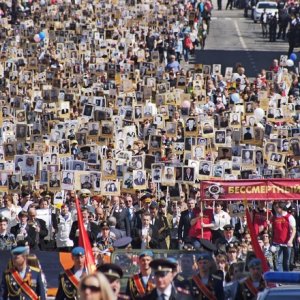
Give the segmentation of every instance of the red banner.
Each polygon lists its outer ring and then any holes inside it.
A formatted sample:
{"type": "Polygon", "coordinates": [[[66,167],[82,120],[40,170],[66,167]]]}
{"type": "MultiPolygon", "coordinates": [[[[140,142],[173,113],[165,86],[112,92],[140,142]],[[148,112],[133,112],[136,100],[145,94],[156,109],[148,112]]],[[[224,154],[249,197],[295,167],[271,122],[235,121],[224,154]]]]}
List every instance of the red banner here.
{"type": "Polygon", "coordinates": [[[250,209],[246,208],[246,213],[247,223],[249,231],[251,238],[251,243],[253,248],[254,254],[255,252],[256,257],[260,259],[262,263],[262,268],[263,272],[265,272],[269,271],[269,266],[266,258],[258,242],[257,235],[256,235],[252,221],[249,210],[250,209]]]}
{"type": "Polygon", "coordinates": [[[83,247],[85,249],[86,265],[87,269],[90,274],[94,272],[96,269],[94,256],[92,250],[91,244],[86,230],[84,226],[82,214],[78,198],[77,196],[75,199],[76,208],[77,212],[77,216],[79,233],[79,246],[83,247]]]}
{"type": "Polygon", "coordinates": [[[212,181],[201,181],[201,200],[206,200],[238,201],[249,200],[262,201],[271,200],[295,200],[300,199],[300,179],[263,179],[259,180],[240,180],[218,181],[210,180],[212,181]]]}

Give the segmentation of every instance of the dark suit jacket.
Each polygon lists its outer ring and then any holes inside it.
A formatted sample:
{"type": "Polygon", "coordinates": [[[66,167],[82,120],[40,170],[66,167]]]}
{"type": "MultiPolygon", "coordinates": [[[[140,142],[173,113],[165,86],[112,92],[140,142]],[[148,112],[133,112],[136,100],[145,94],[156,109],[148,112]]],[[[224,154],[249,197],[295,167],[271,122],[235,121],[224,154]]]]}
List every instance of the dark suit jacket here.
{"type": "MultiPolygon", "coordinates": [[[[131,234],[132,240],[132,248],[135,249],[141,249],[142,239],[142,229],[140,228],[134,227],[131,234]]],[[[150,225],[149,236],[151,237],[151,241],[149,243],[149,247],[152,249],[157,249],[158,243],[158,242],[156,238],[158,237],[153,234],[153,227],[154,226],[150,225]]]]}
{"type": "Polygon", "coordinates": [[[157,237],[158,245],[158,249],[167,249],[166,238],[169,234],[170,236],[170,229],[168,225],[168,222],[165,216],[158,214],[158,215],[155,220],[153,227],[153,236],[156,237],[157,237]]]}
{"type": "Polygon", "coordinates": [[[117,221],[116,228],[126,232],[126,235],[129,236],[130,236],[130,226],[127,209],[125,208],[123,208],[120,212],[120,210],[117,212],[118,211],[114,211],[112,216],[116,218],[117,221]]]}
{"type": "MultiPolygon", "coordinates": [[[[36,228],[32,225],[27,223],[27,225],[25,228],[27,232],[27,235],[24,240],[27,241],[31,249],[35,249],[35,250],[39,249],[41,242],[48,234],[48,232],[45,221],[40,219],[35,219],[38,224],[40,228],[40,232],[38,233],[36,232],[36,228]]],[[[19,223],[11,228],[11,232],[16,238],[19,233],[21,228],[21,224],[19,223]]]]}
{"type": "Polygon", "coordinates": [[[181,213],[181,214],[178,226],[178,239],[180,240],[187,241],[190,228],[191,227],[190,222],[194,217],[194,213],[192,211],[191,216],[190,218],[189,216],[189,212],[190,211],[186,210],[181,213]]]}
{"type": "MultiPolygon", "coordinates": [[[[181,300],[194,299],[190,296],[192,295],[187,295],[181,292],[175,290],[175,289],[172,285],[172,289],[171,296],[170,294],[169,300],[175,300],[179,299],[181,300]]],[[[140,299],[144,300],[155,300],[159,299],[158,297],[158,293],[156,288],[154,289],[153,289],[151,293],[146,295],[140,299]]]]}
{"type": "MultiPolygon", "coordinates": [[[[87,231],[91,244],[93,244],[96,240],[98,234],[100,230],[99,226],[96,224],[92,222],[90,222],[90,230],[87,231]]],[[[74,243],[74,247],[78,246],[78,242],[79,236],[76,236],[76,232],[78,228],[78,221],[74,221],[72,225],[69,237],[74,243]]]]}

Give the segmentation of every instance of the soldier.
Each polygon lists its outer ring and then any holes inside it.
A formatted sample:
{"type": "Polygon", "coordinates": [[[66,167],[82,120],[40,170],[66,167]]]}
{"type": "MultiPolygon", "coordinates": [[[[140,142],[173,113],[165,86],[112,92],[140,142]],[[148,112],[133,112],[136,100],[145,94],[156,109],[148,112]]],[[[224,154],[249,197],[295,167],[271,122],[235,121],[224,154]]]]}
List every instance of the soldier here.
{"type": "Polygon", "coordinates": [[[153,252],[150,250],[143,250],[139,256],[139,261],[140,273],[133,275],[129,280],[127,286],[126,294],[131,296],[129,297],[134,300],[140,298],[146,294],[150,293],[153,289],[155,287],[154,278],[151,274],[151,269],[150,264],[153,258],[153,252]]]}
{"type": "Polygon", "coordinates": [[[238,300],[242,299],[245,300],[252,300],[257,299],[257,294],[262,291],[266,288],[266,285],[262,275],[262,269],[261,260],[255,258],[250,261],[248,265],[249,271],[249,276],[244,280],[239,283],[235,299],[238,300]]]}
{"type": "Polygon", "coordinates": [[[121,268],[117,265],[115,264],[108,263],[102,265],[97,268],[97,271],[101,272],[106,276],[115,295],[118,300],[123,299],[129,299],[131,298],[121,293],[120,292],[121,288],[121,284],[120,280],[123,276],[123,272],[121,268]]]}
{"type": "Polygon", "coordinates": [[[42,278],[41,270],[40,269],[29,266],[27,262],[27,258],[29,253],[29,248],[25,246],[18,246],[11,251],[12,257],[12,267],[6,270],[3,275],[2,279],[1,288],[2,286],[0,298],[4,300],[8,299],[13,300],[18,300],[22,299],[27,300],[31,299],[34,300],[46,300],[46,295],[42,278]]]}
{"type": "Polygon", "coordinates": [[[16,244],[16,241],[14,235],[7,232],[8,224],[8,219],[4,217],[0,216],[0,250],[11,250],[13,246],[17,245],[16,244]]]}
{"type": "Polygon", "coordinates": [[[59,287],[56,296],[56,300],[74,299],[78,299],[77,291],[79,284],[80,279],[87,274],[85,267],[85,250],[81,247],[76,247],[71,251],[73,262],[74,260],[74,266],[70,269],[66,270],[59,275],[59,287]]]}
{"type": "Polygon", "coordinates": [[[101,232],[98,235],[96,240],[97,248],[98,246],[101,251],[108,249],[113,248],[114,239],[111,237],[110,233],[110,229],[107,222],[105,221],[103,221],[100,225],[101,232]]]}
{"type": "Polygon", "coordinates": [[[178,288],[179,287],[185,289],[189,289],[190,287],[190,281],[192,277],[195,273],[194,268],[194,258],[193,254],[182,254],[180,257],[181,272],[180,272],[175,276],[173,281],[174,285],[178,288]]]}
{"type": "Polygon", "coordinates": [[[224,300],[223,279],[216,275],[212,274],[213,260],[209,253],[202,253],[198,258],[197,262],[198,264],[199,273],[193,276],[191,282],[191,292],[194,299],[209,300],[224,300]]]}
{"type": "Polygon", "coordinates": [[[181,299],[182,300],[189,299],[193,299],[190,294],[188,290],[185,290],[181,288],[175,288],[172,281],[176,272],[177,267],[177,263],[164,259],[155,259],[150,263],[150,267],[154,270],[154,276],[155,280],[156,288],[154,288],[150,294],[145,295],[142,299],[145,300],[155,300],[159,299],[166,300],[166,299],[171,300],[181,299]]]}

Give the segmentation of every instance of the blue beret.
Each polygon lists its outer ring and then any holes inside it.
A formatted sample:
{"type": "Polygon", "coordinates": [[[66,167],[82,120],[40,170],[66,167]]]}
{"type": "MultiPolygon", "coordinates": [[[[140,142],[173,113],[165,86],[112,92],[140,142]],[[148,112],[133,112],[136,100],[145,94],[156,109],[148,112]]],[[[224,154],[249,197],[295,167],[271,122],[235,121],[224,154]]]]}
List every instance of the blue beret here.
{"type": "Polygon", "coordinates": [[[19,246],[11,250],[11,254],[14,255],[24,255],[29,254],[29,248],[25,246],[19,246]]]}
{"type": "Polygon", "coordinates": [[[254,267],[261,266],[261,262],[262,263],[260,259],[255,258],[253,259],[248,263],[248,267],[250,268],[254,267]]]}
{"type": "Polygon", "coordinates": [[[85,255],[85,251],[84,248],[80,247],[77,247],[73,248],[73,249],[71,253],[72,253],[72,256],[81,256],[85,255]]]}
{"type": "Polygon", "coordinates": [[[149,207],[152,208],[158,208],[159,206],[157,202],[155,201],[151,202],[151,203],[149,207]]]}
{"type": "Polygon", "coordinates": [[[150,250],[145,250],[141,252],[139,256],[139,258],[142,258],[146,256],[153,257],[154,255],[152,251],[150,250]]]}
{"type": "Polygon", "coordinates": [[[202,253],[198,256],[197,261],[206,260],[211,260],[212,256],[211,257],[210,253],[204,252],[202,253]]]}
{"type": "Polygon", "coordinates": [[[116,248],[125,248],[131,243],[132,239],[131,237],[130,237],[127,236],[123,237],[117,240],[113,243],[113,247],[116,248]]]}

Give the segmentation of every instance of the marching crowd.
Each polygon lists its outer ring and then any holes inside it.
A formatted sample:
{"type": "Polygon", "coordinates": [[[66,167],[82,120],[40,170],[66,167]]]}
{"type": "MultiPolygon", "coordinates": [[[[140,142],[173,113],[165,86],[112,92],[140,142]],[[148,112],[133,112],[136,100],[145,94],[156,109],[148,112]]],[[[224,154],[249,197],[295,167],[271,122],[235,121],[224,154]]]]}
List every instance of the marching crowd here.
{"type": "MultiPolygon", "coordinates": [[[[0,250],[11,250],[12,258],[3,274],[0,299],[44,299],[46,279],[38,262],[32,263],[28,250],[71,252],[75,267],[60,274],[56,299],[77,299],[79,290],[81,299],[172,299],[253,299],[265,286],[262,276],[262,262],[254,256],[244,211],[223,201],[202,201],[199,186],[202,180],[223,180],[277,178],[300,178],[300,128],[299,123],[300,101],[297,67],[292,68],[298,57],[295,53],[276,59],[252,81],[247,78],[245,69],[240,62],[233,66],[187,64],[197,47],[204,49],[211,18],[212,4],[209,0],[189,1],[129,1],[119,0],[105,1],[55,0],[28,1],[0,2],[0,193],[0,250]],[[129,280],[126,295],[120,293],[120,281],[124,272],[120,266],[106,263],[104,257],[117,248],[141,249],[138,261],[140,272],[129,280]],[[91,243],[99,272],[85,276],[85,249],[79,247],[79,233],[75,197],[79,198],[83,221],[91,243]],[[196,249],[198,254],[181,255],[178,261],[154,258],[150,249],[190,250],[196,249]]],[[[299,208],[297,202],[273,202],[258,201],[252,203],[251,215],[258,241],[273,271],[292,270],[299,258],[299,208]]]]}

